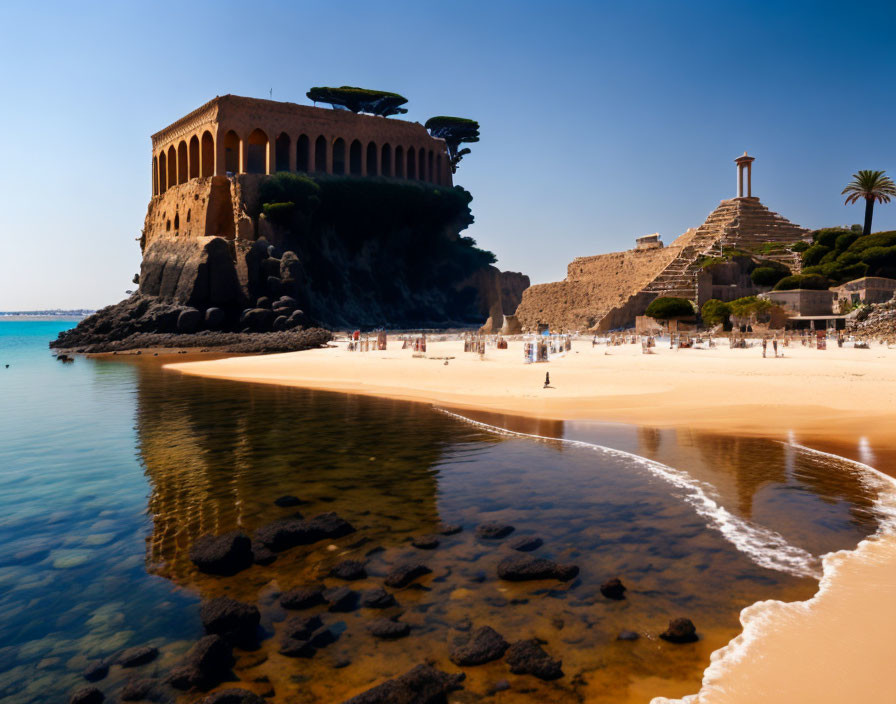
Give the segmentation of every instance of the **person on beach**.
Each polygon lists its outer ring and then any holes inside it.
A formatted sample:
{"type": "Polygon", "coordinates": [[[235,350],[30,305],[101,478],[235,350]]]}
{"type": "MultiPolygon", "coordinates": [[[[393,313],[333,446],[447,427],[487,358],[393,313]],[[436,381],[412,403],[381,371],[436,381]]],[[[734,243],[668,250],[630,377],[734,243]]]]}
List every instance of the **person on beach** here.
{"type": "Polygon", "coordinates": [[[546,375],[544,384],[544,388],[549,388],[550,384],[550,381],[549,372],[546,372],[546,375]]]}
{"type": "Polygon", "coordinates": [[[762,341],[762,354],[763,358],[766,358],[767,346],[768,342],[767,337],[763,336],[762,341]]]}
{"type": "Polygon", "coordinates": [[[774,355],[776,359],[778,356],[778,342],[777,337],[774,337],[772,343],[773,345],[774,355]]]}

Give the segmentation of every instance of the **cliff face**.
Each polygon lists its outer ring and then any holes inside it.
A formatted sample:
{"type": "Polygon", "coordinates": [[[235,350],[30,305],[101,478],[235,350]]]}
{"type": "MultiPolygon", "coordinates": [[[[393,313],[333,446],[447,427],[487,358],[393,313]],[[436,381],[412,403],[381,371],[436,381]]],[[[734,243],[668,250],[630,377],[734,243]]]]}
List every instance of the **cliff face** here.
{"type": "Polygon", "coordinates": [[[522,273],[501,272],[490,264],[494,257],[460,234],[472,221],[469,193],[459,188],[442,188],[423,183],[337,177],[308,178],[286,173],[272,176],[252,175],[200,178],[172,188],[150,201],[141,242],[143,253],[138,292],[131,300],[105,310],[82,328],[116,338],[136,333],[193,333],[207,330],[260,333],[306,328],[313,322],[328,327],[443,327],[479,324],[490,317],[500,329],[504,314],[515,310],[529,281],[522,273]]]}
{"type": "Polygon", "coordinates": [[[503,274],[490,265],[491,257],[459,234],[471,221],[468,193],[458,188],[438,188],[421,184],[330,177],[312,180],[289,174],[270,176],[241,175],[230,179],[198,179],[170,191],[152,201],[146,218],[144,255],[139,292],[192,306],[251,307],[288,296],[310,317],[328,326],[396,327],[466,325],[479,323],[494,312],[513,312],[529,279],[521,274],[503,274]]]}

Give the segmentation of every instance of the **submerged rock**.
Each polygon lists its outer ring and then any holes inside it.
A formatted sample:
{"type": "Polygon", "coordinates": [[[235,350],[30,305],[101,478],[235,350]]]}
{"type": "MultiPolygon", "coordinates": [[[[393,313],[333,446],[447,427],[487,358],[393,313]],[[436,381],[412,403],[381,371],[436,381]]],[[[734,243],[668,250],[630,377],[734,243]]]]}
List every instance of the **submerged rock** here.
{"type": "Polygon", "coordinates": [[[427,665],[419,665],[400,677],[385,682],[344,702],[344,704],[434,704],[445,701],[448,694],[462,687],[461,683],[465,678],[464,673],[452,674],[445,673],[427,665]]]}
{"type": "Polygon", "coordinates": [[[404,637],[408,635],[410,631],[410,627],[407,623],[403,623],[392,619],[375,619],[367,624],[367,629],[374,637],[382,639],[396,639],[404,637]]]}
{"type": "Polygon", "coordinates": [[[248,690],[237,688],[221,690],[210,695],[201,700],[201,704],[266,704],[265,700],[258,695],[248,690]]]}
{"type": "Polygon", "coordinates": [[[348,612],[353,611],[358,608],[359,598],[359,593],[346,587],[336,587],[324,591],[323,596],[328,604],[328,610],[331,612],[348,612]]]}
{"type": "Polygon", "coordinates": [[[86,667],[82,674],[85,679],[89,682],[96,682],[102,680],[108,675],[109,669],[109,663],[105,660],[99,660],[91,663],[86,667]]]}
{"type": "Polygon", "coordinates": [[[388,586],[394,588],[401,588],[406,586],[421,576],[431,573],[432,570],[422,563],[418,562],[407,562],[397,566],[390,571],[384,579],[384,583],[388,586]]]}
{"type": "Polygon", "coordinates": [[[535,550],[543,545],[543,541],[540,537],[534,536],[521,536],[506,544],[512,549],[523,552],[529,552],[535,550]]]}
{"type": "Polygon", "coordinates": [[[272,564],[277,559],[277,555],[272,551],[261,543],[254,541],[252,543],[252,552],[254,563],[264,566],[272,564]]]}
{"type": "Polygon", "coordinates": [[[120,654],[118,658],[118,663],[121,667],[126,668],[136,667],[153,661],[158,656],[158,649],[150,646],[138,646],[127,649],[120,654]]]}
{"type": "Polygon", "coordinates": [[[673,643],[689,643],[697,641],[698,637],[695,626],[690,619],[684,618],[677,618],[670,621],[668,628],[660,634],[660,638],[673,643]]]}
{"type": "Polygon", "coordinates": [[[277,506],[286,508],[287,507],[292,507],[300,505],[303,503],[301,499],[292,495],[283,495],[274,500],[274,502],[277,506]]]}
{"type": "Polygon", "coordinates": [[[297,610],[305,609],[326,603],[323,594],[324,587],[321,585],[299,587],[289,590],[281,595],[279,602],[284,609],[297,610]]]}
{"type": "Polygon", "coordinates": [[[568,581],[578,575],[579,569],[576,565],[563,565],[544,558],[537,558],[527,555],[512,555],[505,558],[498,564],[497,571],[500,578],[509,581],[522,581],[546,579],[554,578],[563,581],[568,581]]]}
{"type": "Polygon", "coordinates": [[[444,536],[449,536],[457,534],[463,531],[463,527],[458,524],[443,524],[439,530],[439,533],[444,536]]]}
{"type": "Polygon", "coordinates": [[[617,640],[624,641],[633,641],[638,640],[640,636],[637,632],[629,630],[622,630],[617,636],[617,640]]]}
{"type": "Polygon", "coordinates": [[[506,524],[486,523],[478,526],[476,530],[476,535],[481,539],[501,539],[511,534],[515,529],[514,527],[506,524]]]}
{"type": "Polygon", "coordinates": [[[387,608],[396,605],[396,601],[394,595],[381,588],[372,588],[361,593],[361,606],[366,608],[379,609],[387,608]]]}
{"type": "Polygon", "coordinates": [[[437,537],[433,535],[416,536],[412,541],[412,546],[419,549],[430,550],[437,548],[439,545],[439,541],[437,537]]]}
{"type": "Polygon", "coordinates": [[[190,559],[200,571],[209,574],[225,576],[232,575],[252,565],[253,561],[252,544],[248,536],[238,531],[233,531],[219,536],[207,535],[200,537],[192,546],[189,553],[190,559]]]}
{"type": "Polygon", "coordinates": [[[85,686],[73,692],[69,700],[69,704],[100,704],[106,699],[101,690],[94,686],[85,686]]]}
{"type": "Polygon", "coordinates": [[[168,679],[169,683],[174,687],[181,690],[187,690],[194,687],[204,689],[208,689],[231,677],[231,669],[234,664],[231,645],[218,635],[208,635],[199,640],[188,652],[181,664],[171,674],[168,679]]]}
{"type": "Polygon", "coordinates": [[[450,655],[451,662],[459,666],[468,666],[477,665],[499,659],[503,656],[509,645],[501,635],[488,626],[484,626],[472,632],[468,641],[462,645],[455,648],[450,655]]]}
{"type": "Polygon", "coordinates": [[[319,616],[306,617],[292,616],[283,625],[282,631],[285,635],[298,640],[309,640],[312,636],[314,632],[323,627],[323,622],[319,616]]]}
{"type": "Polygon", "coordinates": [[[131,679],[126,683],[120,692],[119,697],[121,701],[141,701],[145,700],[158,701],[163,699],[163,695],[159,688],[156,680],[147,678],[131,679]]]}
{"type": "Polygon", "coordinates": [[[353,581],[366,578],[367,574],[364,563],[354,560],[346,560],[334,566],[330,571],[330,575],[337,578],[349,581],[353,581]]]}
{"type": "Polygon", "coordinates": [[[557,679],[563,676],[561,661],[552,659],[541,647],[536,640],[525,640],[513,643],[506,651],[506,661],[514,674],[532,674],[540,679],[547,680],[557,679]]]}
{"type": "Polygon", "coordinates": [[[336,514],[331,512],[319,515],[309,519],[302,519],[292,518],[275,521],[258,529],[255,535],[256,540],[272,550],[279,552],[300,545],[308,545],[323,539],[331,539],[341,537],[354,532],[354,527],[336,514]]]}
{"type": "Polygon", "coordinates": [[[260,614],[257,606],[237,601],[228,597],[217,597],[202,603],[200,610],[200,618],[207,633],[211,635],[219,635],[229,642],[233,644],[245,647],[254,645],[257,640],[257,631],[260,620],[260,614]]]}
{"type": "Polygon", "coordinates": [[[625,599],[625,594],[626,588],[618,578],[613,578],[603,583],[600,587],[601,594],[608,599],[619,600],[625,599]]]}

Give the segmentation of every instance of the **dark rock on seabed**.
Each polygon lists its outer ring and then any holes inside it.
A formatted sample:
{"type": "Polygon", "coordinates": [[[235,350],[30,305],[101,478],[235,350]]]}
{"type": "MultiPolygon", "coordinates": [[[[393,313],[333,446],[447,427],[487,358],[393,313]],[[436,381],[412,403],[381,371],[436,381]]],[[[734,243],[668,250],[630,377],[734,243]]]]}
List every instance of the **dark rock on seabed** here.
{"type": "Polygon", "coordinates": [[[540,537],[534,536],[521,536],[507,543],[508,548],[523,552],[529,552],[535,550],[543,545],[543,541],[540,537]]]}
{"type": "Polygon", "coordinates": [[[248,690],[237,688],[221,690],[210,695],[201,700],[201,704],[266,704],[265,700],[258,695],[248,690]]]}
{"type": "Polygon", "coordinates": [[[501,658],[509,646],[500,634],[488,626],[484,626],[470,633],[469,641],[451,651],[450,658],[453,663],[459,666],[479,665],[501,658]]]}
{"type": "Polygon", "coordinates": [[[177,689],[186,690],[194,687],[202,689],[208,689],[231,677],[231,668],[234,664],[231,646],[220,635],[208,635],[199,640],[188,652],[180,665],[171,674],[168,679],[169,683],[177,689]]]}
{"type": "Polygon", "coordinates": [[[626,588],[618,578],[613,578],[603,583],[600,587],[601,594],[608,599],[621,600],[625,598],[625,594],[626,588]]]}
{"type": "Polygon", "coordinates": [[[345,536],[355,531],[352,525],[333,512],[317,515],[310,519],[281,519],[261,527],[255,532],[255,539],[270,549],[279,552],[300,545],[308,545],[323,539],[331,539],[345,536]]]}
{"type": "Polygon", "coordinates": [[[476,530],[476,535],[481,539],[501,539],[511,534],[516,529],[512,526],[503,524],[488,523],[479,525],[476,530]]]}
{"type": "Polygon", "coordinates": [[[513,643],[507,650],[505,659],[514,674],[531,674],[543,680],[554,680],[563,676],[561,661],[552,659],[541,647],[536,640],[525,640],[513,643]]]}
{"type": "Polygon", "coordinates": [[[201,572],[214,575],[230,576],[252,565],[254,560],[251,541],[248,536],[238,531],[233,531],[218,536],[210,535],[205,535],[196,540],[189,552],[190,559],[201,572]]]}
{"type": "Polygon", "coordinates": [[[131,668],[146,664],[154,660],[158,654],[158,648],[147,646],[138,646],[127,649],[120,654],[118,658],[118,664],[124,668],[131,668]]]}
{"type": "Polygon", "coordinates": [[[568,581],[574,578],[579,572],[579,568],[574,565],[563,565],[544,558],[537,558],[527,555],[512,555],[505,558],[498,564],[497,571],[500,578],[509,581],[522,581],[546,579],[552,578],[562,581],[568,581]]]}
{"type": "Polygon", "coordinates": [[[617,640],[622,641],[633,641],[638,640],[640,636],[637,632],[629,630],[623,630],[617,635],[617,640]]]}
{"type": "Polygon", "coordinates": [[[364,563],[354,560],[346,560],[335,565],[330,571],[330,575],[337,578],[349,581],[353,581],[366,578],[367,574],[364,563]]]}
{"type": "Polygon", "coordinates": [[[148,678],[131,679],[127,682],[120,692],[119,697],[122,701],[163,701],[167,699],[160,689],[156,680],[148,678]]]}
{"type": "Polygon", "coordinates": [[[437,537],[433,535],[416,536],[412,541],[412,546],[419,549],[428,550],[433,550],[439,546],[439,541],[437,537]]]}
{"type": "Polygon", "coordinates": [[[463,527],[458,524],[443,524],[439,530],[439,533],[444,536],[450,536],[459,533],[463,531],[463,527]]]}
{"type": "Polygon", "coordinates": [[[254,645],[257,641],[257,631],[260,620],[260,614],[257,606],[237,601],[228,597],[218,597],[203,602],[200,608],[200,618],[207,633],[211,635],[219,635],[229,642],[233,644],[245,647],[254,645]]]}
{"type": "Polygon", "coordinates": [[[299,610],[305,609],[326,603],[323,594],[324,587],[320,584],[315,586],[309,586],[299,587],[289,590],[281,595],[279,602],[284,609],[299,610]]]}
{"type": "Polygon", "coordinates": [[[359,593],[346,587],[336,587],[324,591],[323,596],[329,605],[327,609],[331,612],[351,612],[358,608],[359,598],[359,593]]]}
{"type": "Polygon", "coordinates": [[[86,686],[75,691],[71,696],[69,700],[69,704],[101,704],[105,699],[104,694],[96,686],[86,686]]]}
{"type": "Polygon", "coordinates": [[[691,620],[686,618],[677,618],[670,621],[668,628],[660,634],[660,638],[670,642],[679,644],[695,642],[698,638],[695,627],[691,620]]]}
{"type": "Polygon", "coordinates": [[[407,623],[403,623],[392,619],[375,619],[367,624],[367,629],[374,637],[382,639],[396,639],[406,637],[410,632],[410,627],[407,623]]]}
{"type": "Polygon", "coordinates": [[[274,500],[275,504],[280,507],[292,507],[300,505],[303,503],[301,499],[292,495],[283,495],[274,500]]]}
{"type": "Polygon", "coordinates": [[[390,607],[396,605],[395,597],[384,589],[380,588],[372,588],[361,593],[361,606],[365,608],[381,609],[390,607]]]}
{"type": "Polygon", "coordinates": [[[401,588],[406,586],[421,576],[431,573],[432,570],[422,563],[418,562],[408,562],[397,566],[390,571],[384,579],[384,583],[388,586],[394,588],[401,588]]]}
{"type": "Polygon", "coordinates": [[[83,677],[89,682],[96,682],[102,680],[108,675],[109,669],[109,662],[105,660],[98,660],[88,665],[82,673],[83,677]]]}
{"type": "Polygon", "coordinates": [[[438,704],[445,701],[448,694],[462,687],[461,683],[465,678],[464,673],[454,674],[445,673],[427,665],[419,665],[413,669],[397,678],[385,682],[344,702],[344,704],[438,704]]]}

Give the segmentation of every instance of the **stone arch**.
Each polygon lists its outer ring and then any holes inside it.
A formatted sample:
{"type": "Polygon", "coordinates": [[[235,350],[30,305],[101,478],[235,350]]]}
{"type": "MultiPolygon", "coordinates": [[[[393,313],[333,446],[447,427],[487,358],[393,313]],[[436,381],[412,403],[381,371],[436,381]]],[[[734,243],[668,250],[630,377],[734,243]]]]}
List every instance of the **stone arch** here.
{"type": "Polygon", "coordinates": [[[435,156],[433,151],[429,150],[427,155],[428,163],[428,180],[431,182],[435,182],[434,169],[435,156]]]}
{"type": "Polygon", "coordinates": [[[165,150],[162,150],[158,156],[158,192],[160,195],[166,192],[167,188],[167,170],[166,166],[167,160],[165,150]]]}
{"type": "Polygon", "coordinates": [[[224,137],[225,169],[226,173],[236,174],[240,172],[240,148],[241,140],[235,131],[229,130],[224,137]]]}
{"type": "Polygon", "coordinates": [[[345,142],[342,138],[338,138],[333,142],[332,167],[332,173],[335,174],[342,175],[346,173],[346,151],[345,142]]]}
{"type": "Polygon", "coordinates": [[[193,135],[189,142],[189,155],[188,164],[189,170],[188,177],[189,179],[198,178],[200,174],[199,170],[200,148],[198,136],[193,135]]]}
{"type": "Polygon", "coordinates": [[[290,152],[291,140],[288,134],[283,132],[275,139],[275,164],[272,170],[281,171],[286,171],[290,170],[290,152]]]}
{"type": "Polygon", "coordinates": [[[350,174],[359,176],[363,175],[362,168],[362,146],[359,140],[356,139],[351,142],[349,154],[349,164],[350,174]]]}
{"type": "Polygon", "coordinates": [[[201,150],[200,173],[200,177],[210,177],[214,175],[215,159],[215,150],[214,139],[209,131],[206,130],[202,135],[201,142],[201,150]]]}
{"type": "Polygon", "coordinates": [[[378,160],[378,150],[377,145],[373,142],[369,142],[367,146],[366,161],[366,176],[375,176],[379,175],[378,160]]]}
{"type": "Polygon", "coordinates": [[[153,156],[152,161],[152,192],[154,196],[159,195],[158,163],[158,158],[155,156],[153,156]]]}
{"type": "Polygon", "coordinates": [[[168,148],[167,161],[167,189],[177,185],[177,152],[173,144],[168,148]]]}
{"type": "Polygon", "coordinates": [[[305,172],[309,171],[310,161],[310,141],[307,135],[301,134],[296,143],[296,170],[305,172]]]}
{"type": "Polygon", "coordinates": [[[381,175],[388,177],[392,177],[392,151],[389,143],[383,145],[381,150],[380,171],[381,175]]]}
{"type": "Polygon", "coordinates": [[[394,175],[398,178],[403,178],[405,175],[405,156],[403,147],[399,145],[395,149],[395,170],[394,175]]]}
{"type": "Polygon", "coordinates": [[[442,172],[442,157],[441,153],[436,155],[436,183],[441,186],[443,177],[442,172]]]}
{"type": "Polygon", "coordinates": [[[426,180],[426,153],[422,148],[418,150],[418,174],[417,176],[419,180],[424,181],[426,180]]]}
{"type": "Polygon", "coordinates": [[[407,169],[406,174],[408,179],[416,179],[416,155],[414,147],[409,147],[407,151],[407,169]]]}
{"type": "Polygon", "coordinates": [[[175,231],[179,230],[179,214],[177,213],[175,214],[174,223],[174,227],[175,231]]]}
{"type": "Polygon", "coordinates": [[[264,131],[259,128],[255,128],[248,136],[246,173],[263,174],[267,173],[267,154],[269,142],[268,137],[264,131]]]}
{"type": "Polygon", "coordinates": [[[188,179],[188,149],[185,141],[182,139],[178,145],[177,154],[177,183],[180,184],[186,183],[188,179]]]}
{"type": "Polygon", "coordinates": [[[324,173],[328,173],[328,166],[327,162],[328,154],[328,140],[322,135],[315,140],[315,159],[314,164],[316,172],[324,173]]]}

